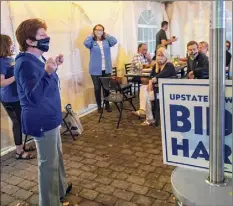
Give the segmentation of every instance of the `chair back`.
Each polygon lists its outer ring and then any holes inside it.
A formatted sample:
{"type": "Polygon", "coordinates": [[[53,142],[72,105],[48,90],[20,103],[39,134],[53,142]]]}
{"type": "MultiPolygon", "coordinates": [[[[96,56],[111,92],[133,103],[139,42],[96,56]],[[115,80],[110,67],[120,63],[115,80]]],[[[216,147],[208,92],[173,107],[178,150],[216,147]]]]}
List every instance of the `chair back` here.
{"type": "Polygon", "coordinates": [[[101,77],[99,78],[100,82],[101,85],[105,91],[110,91],[109,82],[110,84],[111,77],[101,77]]]}
{"type": "Polygon", "coordinates": [[[125,74],[128,74],[131,70],[132,64],[131,63],[127,63],[126,65],[125,63],[125,74]]]}
{"type": "Polygon", "coordinates": [[[117,77],[117,67],[113,67],[112,69],[112,73],[111,76],[117,77]]]}
{"type": "Polygon", "coordinates": [[[102,86],[105,91],[120,91],[121,89],[121,88],[118,81],[115,79],[110,78],[112,77],[100,77],[99,79],[102,86]]]}

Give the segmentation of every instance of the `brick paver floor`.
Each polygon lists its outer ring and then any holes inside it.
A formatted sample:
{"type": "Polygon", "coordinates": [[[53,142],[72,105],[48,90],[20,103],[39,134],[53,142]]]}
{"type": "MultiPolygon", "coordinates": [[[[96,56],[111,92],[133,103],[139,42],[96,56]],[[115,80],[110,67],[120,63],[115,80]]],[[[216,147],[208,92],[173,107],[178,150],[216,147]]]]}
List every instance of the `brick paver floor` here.
{"type": "MultiPolygon", "coordinates": [[[[71,193],[67,197],[69,205],[88,206],[100,206],[104,205],[111,206],[175,206],[174,197],[171,190],[170,177],[173,167],[162,164],[162,149],[160,129],[157,129],[151,126],[140,126],[141,120],[139,120],[125,111],[119,129],[116,129],[117,118],[117,114],[115,108],[113,113],[105,113],[102,122],[98,125],[98,115],[96,111],[80,119],[86,131],[74,142],[70,136],[63,137],[63,148],[64,158],[67,175],[68,180],[73,182],[73,188],[71,193]]],[[[15,161],[13,152],[1,158],[1,205],[15,206],[19,203],[26,203],[29,205],[38,205],[37,159],[26,161],[15,161]]]]}

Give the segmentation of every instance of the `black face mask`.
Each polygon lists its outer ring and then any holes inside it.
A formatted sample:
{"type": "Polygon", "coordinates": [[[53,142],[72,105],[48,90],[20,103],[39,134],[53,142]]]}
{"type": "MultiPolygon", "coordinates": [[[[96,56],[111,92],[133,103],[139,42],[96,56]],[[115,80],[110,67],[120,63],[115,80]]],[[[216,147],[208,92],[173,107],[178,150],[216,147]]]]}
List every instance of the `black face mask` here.
{"type": "Polygon", "coordinates": [[[35,47],[44,52],[47,52],[49,49],[50,37],[48,37],[40,40],[36,40],[37,42],[37,46],[35,46],[35,47]]]}

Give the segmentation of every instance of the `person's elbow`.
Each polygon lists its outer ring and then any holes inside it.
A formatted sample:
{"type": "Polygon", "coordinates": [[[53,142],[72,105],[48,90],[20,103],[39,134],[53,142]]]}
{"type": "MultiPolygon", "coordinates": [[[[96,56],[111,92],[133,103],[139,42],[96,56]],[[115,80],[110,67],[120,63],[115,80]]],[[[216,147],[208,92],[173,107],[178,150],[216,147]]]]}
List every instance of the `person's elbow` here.
{"type": "Polygon", "coordinates": [[[113,38],[113,46],[117,44],[117,42],[118,42],[116,38],[113,38]]]}
{"type": "Polygon", "coordinates": [[[48,84],[46,85],[44,81],[44,85],[41,81],[41,83],[34,86],[35,87],[30,87],[24,88],[25,94],[29,102],[35,105],[36,105],[40,104],[41,100],[42,100],[48,96],[50,91],[49,89],[49,85],[48,84]]]}
{"type": "Polygon", "coordinates": [[[92,36],[88,36],[90,37],[87,37],[83,43],[86,48],[90,49],[92,46],[92,40],[93,42],[92,36]]]}
{"type": "Polygon", "coordinates": [[[35,93],[32,89],[31,91],[24,89],[24,94],[28,102],[32,105],[38,105],[42,97],[41,95],[35,94],[35,93]]]}
{"type": "Polygon", "coordinates": [[[86,48],[90,49],[91,47],[91,43],[86,41],[83,42],[85,43],[83,43],[86,48]]]}
{"type": "Polygon", "coordinates": [[[48,95],[49,88],[50,86],[48,79],[47,77],[46,79],[46,72],[43,77],[41,79],[37,79],[29,80],[21,79],[20,84],[25,95],[29,102],[35,105],[39,104],[41,100],[42,99],[48,95]]]}
{"type": "Polygon", "coordinates": [[[110,37],[109,42],[110,46],[112,47],[116,45],[117,43],[117,39],[114,37],[110,37]]]}

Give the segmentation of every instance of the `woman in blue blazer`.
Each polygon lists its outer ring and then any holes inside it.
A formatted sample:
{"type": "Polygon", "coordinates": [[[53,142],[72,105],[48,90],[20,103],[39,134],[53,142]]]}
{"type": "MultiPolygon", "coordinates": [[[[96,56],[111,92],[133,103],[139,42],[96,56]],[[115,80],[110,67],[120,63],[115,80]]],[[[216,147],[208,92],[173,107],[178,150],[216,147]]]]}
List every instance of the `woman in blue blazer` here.
{"type": "MultiPolygon", "coordinates": [[[[112,68],[111,53],[110,47],[114,46],[117,42],[117,41],[114,37],[109,35],[104,32],[104,28],[102,25],[98,24],[93,29],[93,33],[89,36],[88,36],[84,42],[84,44],[90,51],[89,73],[90,73],[94,85],[95,95],[99,114],[101,111],[101,87],[99,79],[99,77],[105,77],[110,76],[112,72],[112,68]]],[[[109,105],[109,102],[106,102],[106,110],[111,113],[111,109],[109,105]]],[[[105,93],[104,96],[108,96],[108,93],[105,93]]]]}

